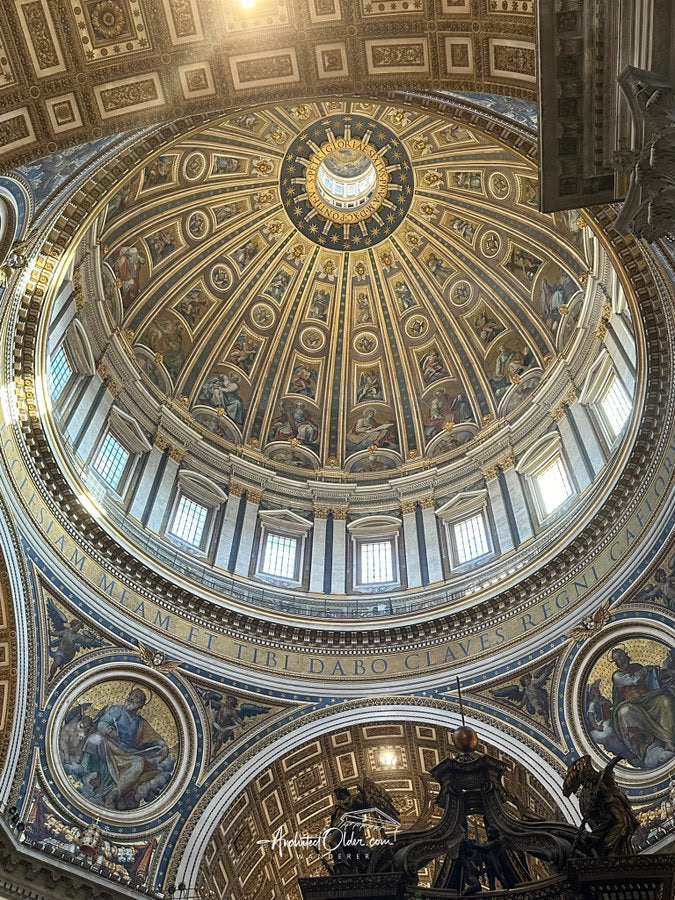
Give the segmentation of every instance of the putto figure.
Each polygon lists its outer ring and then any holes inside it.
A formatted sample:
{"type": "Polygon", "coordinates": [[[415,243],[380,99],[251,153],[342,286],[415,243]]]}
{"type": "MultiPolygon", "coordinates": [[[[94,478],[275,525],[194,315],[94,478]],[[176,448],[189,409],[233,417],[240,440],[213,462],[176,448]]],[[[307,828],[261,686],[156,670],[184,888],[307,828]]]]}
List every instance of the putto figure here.
{"type": "Polygon", "coordinates": [[[49,616],[55,636],[51,641],[49,647],[49,654],[53,658],[47,680],[51,681],[61,669],[65,668],[75,657],[80,650],[98,648],[103,646],[102,641],[95,635],[86,629],[83,622],[75,618],[68,622],[66,617],[56,606],[51,599],[48,599],[48,610],[49,616]]]}

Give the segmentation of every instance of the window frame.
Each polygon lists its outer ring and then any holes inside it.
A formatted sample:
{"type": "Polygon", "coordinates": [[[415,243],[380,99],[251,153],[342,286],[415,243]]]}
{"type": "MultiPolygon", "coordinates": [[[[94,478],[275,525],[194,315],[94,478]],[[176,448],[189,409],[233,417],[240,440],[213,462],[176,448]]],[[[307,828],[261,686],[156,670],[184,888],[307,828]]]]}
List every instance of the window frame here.
{"type": "Polygon", "coordinates": [[[394,590],[402,586],[401,556],[400,547],[402,521],[394,516],[375,515],[361,518],[352,522],[347,525],[351,540],[352,586],[353,591],[359,593],[380,593],[394,590]],[[375,582],[367,583],[363,581],[362,566],[362,548],[365,543],[389,543],[391,548],[392,580],[387,582],[375,582]]]}
{"type": "Polygon", "coordinates": [[[222,506],[228,498],[225,492],[211,479],[191,469],[180,469],[177,474],[173,496],[163,516],[163,525],[161,532],[166,538],[191,555],[208,556],[212,542],[216,523],[222,506]],[[202,536],[199,544],[194,544],[173,533],[172,529],[182,498],[186,498],[207,510],[202,536]]]}
{"type": "Polygon", "coordinates": [[[606,446],[610,452],[621,438],[631,421],[635,398],[629,386],[621,375],[609,353],[604,349],[601,355],[591,368],[586,378],[580,397],[580,402],[590,409],[606,446]],[[629,408],[629,413],[620,430],[616,434],[602,403],[603,399],[615,382],[625,395],[629,408]]]}
{"type": "Polygon", "coordinates": [[[105,485],[107,490],[111,491],[121,497],[123,495],[128,484],[129,478],[135,462],[135,453],[117,433],[112,428],[107,428],[95,446],[91,456],[90,469],[101,482],[105,485]],[[114,440],[127,454],[127,458],[122,469],[119,479],[116,485],[111,484],[98,470],[95,465],[97,460],[101,454],[104,446],[108,438],[114,440]]]}
{"type": "Polygon", "coordinates": [[[457,567],[473,564],[485,559],[492,555],[491,548],[491,541],[484,511],[480,510],[457,519],[452,522],[451,529],[451,539],[457,567]],[[477,520],[480,524],[482,542],[485,548],[478,554],[460,560],[460,544],[457,533],[457,529],[466,524],[477,520]]]}
{"type": "Polygon", "coordinates": [[[567,504],[569,500],[575,496],[575,487],[570,470],[567,466],[561,450],[539,467],[536,471],[532,473],[532,483],[536,496],[536,501],[540,515],[540,521],[544,521],[549,518],[555,515],[567,504]],[[543,492],[540,480],[543,474],[555,466],[559,467],[565,481],[569,489],[569,493],[554,508],[547,510],[543,492]]]}
{"type": "Polygon", "coordinates": [[[62,340],[58,345],[49,355],[46,377],[46,383],[50,402],[52,410],[64,404],[77,377],[76,369],[71,356],[66,345],[66,340],[62,340]],[[55,359],[60,354],[62,354],[70,371],[58,394],[54,395],[53,391],[52,376],[52,365],[55,359]]]}
{"type": "Polygon", "coordinates": [[[276,585],[289,587],[302,585],[308,534],[313,526],[311,522],[290,510],[259,510],[258,514],[260,529],[259,545],[255,561],[255,577],[259,580],[276,585]],[[296,547],[293,574],[289,577],[263,571],[263,567],[268,538],[276,537],[291,538],[296,541],[296,547]]]}
{"type": "Polygon", "coordinates": [[[488,512],[488,495],[486,490],[462,492],[436,510],[436,516],[442,521],[448,561],[451,572],[460,573],[476,568],[486,563],[497,555],[496,544],[491,521],[488,512]],[[470,559],[460,562],[458,545],[455,530],[455,526],[472,519],[480,516],[487,545],[486,552],[470,559]]]}
{"type": "Polygon", "coordinates": [[[138,423],[135,419],[123,410],[113,404],[109,411],[106,425],[94,445],[87,458],[86,470],[88,478],[90,472],[95,480],[94,487],[106,491],[118,500],[122,501],[133,484],[137,472],[142,459],[151,449],[151,445],[138,423]],[[95,468],[94,464],[109,434],[129,453],[126,465],[117,487],[112,487],[95,468]]]}
{"type": "Polygon", "coordinates": [[[612,447],[622,435],[631,417],[632,401],[630,396],[622,380],[616,371],[613,371],[598,396],[596,407],[601,426],[604,431],[610,447],[612,447]],[[628,407],[628,412],[624,420],[619,429],[616,432],[603,403],[614,386],[622,393],[628,407]]]}
{"type": "Polygon", "coordinates": [[[194,550],[205,550],[210,533],[214,509],[205,503],[202,499],[192,496],[189,492],[179,488],[171,508],[165,531],[166,535],[184,547],[188,547],[194,550]],[[193,542],[176,533],[172,530],[183,501],[194,504],[205,511],[202,528],[198,543],[193,542]]]}
{"type": "Polygon", "coordinates": [[[392,538],[373,538],[361,538],[358,542],[358,546],[357,551],[359,555],[357,565],[359,572],[359,584],[364,587],[371,588],[377,588],[394,583],[395,553],[394,542],[392,538]],[[365,580],[364,577],[364,556],[368,547],[382,547],[388,549],[388,553],[384,553],[391,575],[390,579],[385,580],[365,580]]]}
{"type": "Polygon", "coordinates": [[[516,471],[525,478],[531,505],[540,526],[564,512],[580,493],[580,489],[572,468],[568,462],[560,432],[556,430],[543,436],[525,453],[516,466],[516,471]],[[542,473],[555,464],[559,460],[571,491],[568,496],[557,506],[552,511],[547,511],[539,479],[542,473]]]}

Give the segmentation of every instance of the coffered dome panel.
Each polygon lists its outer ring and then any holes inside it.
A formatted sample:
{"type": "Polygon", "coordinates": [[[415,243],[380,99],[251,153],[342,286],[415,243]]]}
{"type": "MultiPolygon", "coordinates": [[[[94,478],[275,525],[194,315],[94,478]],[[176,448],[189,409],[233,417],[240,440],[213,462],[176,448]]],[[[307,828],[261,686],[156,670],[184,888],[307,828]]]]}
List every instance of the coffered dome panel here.
{"type": "Polygon", "coordinates": [[[588,268],[578,214],[539,215],[534,166],[479,131],[416,109],[351,100],[260,108],[224,118],[168,147],[124,182],[95,225],[104,250],[102,272],[110,319],[124,331],[148,391],[177,403],[198,431],[218,448],[241,446],[255,460],[290,475],[345,469],[356,478],[388,478],[396,468],[452,458],[501,416],[523,411],[535,401],[558,354],[565,350],[583,308],[583,288],[588,268]]]}

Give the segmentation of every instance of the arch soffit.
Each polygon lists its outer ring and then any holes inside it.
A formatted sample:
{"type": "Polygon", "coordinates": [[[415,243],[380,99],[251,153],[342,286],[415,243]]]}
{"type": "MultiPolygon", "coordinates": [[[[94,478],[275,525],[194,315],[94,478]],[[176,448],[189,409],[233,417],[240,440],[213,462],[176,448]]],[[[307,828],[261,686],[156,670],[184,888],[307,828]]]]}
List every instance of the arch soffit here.
{"type": "MultiPolygon", "coordinates": [[[[195,810],[196,821],[188,821],[184,830],[186,840],[179,840],[174,856],[175,882],[184,881],[191,890],[196,885],[201,861],[214,831],[222,818],[222,811],[230,806],[247,786],[276,760],[290,753],[314,737],[354,724],[365,725],[376,722],[400,720],[431,724],[447,728],[455,728],[461,724],[461,715],[447,704],[426,705],[406,699],[364,706],[358,702],[319,718],[310,716],[295,721],[293,729],[258,751],[233,773],[222,773],[218,787],[201,809],[195,810]]],[[[480,721],[468,714],[465,721],[478,731],[481,739],[519,760],[547,789],[568,822],[577,823],[581,820],[576,803],[562,794],[562,773],[541,755],[541,749],[536,749],[508,734],[504,730],[480,721]]]]}

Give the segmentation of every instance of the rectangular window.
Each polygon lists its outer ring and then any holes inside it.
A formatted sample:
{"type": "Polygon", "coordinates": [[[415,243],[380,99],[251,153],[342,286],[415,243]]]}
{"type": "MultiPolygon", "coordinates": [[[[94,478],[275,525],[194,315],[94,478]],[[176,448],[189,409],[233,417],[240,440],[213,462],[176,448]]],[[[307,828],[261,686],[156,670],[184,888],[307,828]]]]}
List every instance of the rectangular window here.
{"type": "Polygon", "coordinates": [[[73,373],[73,371],[63,346],[60,346],[50,360],[48,378],[48,384],[52,399],[52,401],[56,401],[62,393],[70,378],[73,373]]]}
{"type": "Polygon", "coordinates": [[[200,546],[207,518],[208,508],[187,497],[182,496],[176,509],[170,529],[170,533],[184,541],[196,547],[200,546]]]}
{"type": "Polygon", "coordinates": [[[536,475],[536,481],[545,517],[549,515],[574,493],[565,465],[558,455],[554,460],[536,475]]]}
{"type": "Polygon", "coordinates": [[[490,548],[488,542],[483,514],[479,513],[471,518],[455,523],[453,528],[457,551],[457,561],[459,565],[487,554],[490,548]]]}
{"type": "Polygon", "coordinates": [[[287,579],[294,579],[295,575],[298,544],[298,538],[269,533],[266,537],[262,567],[261,571],[265,574],[287,579]]]}
{"type": "Polygon", "coordinates": [[[622,385],[616,377],[614,377],[602,398],[600,404],[612,433],[614,437],[618,436],[630,414],[631,406],[629,397],[622,385]]]}
{"type": "Polygon", "coordinates": [[[112,434],[108,433],[101,446],[93,464],[94,469],[112,489],[116,489],[119,485],[130,456],[129,452],[112,434]]]}
{"type": "Polygon", "coordinates": [[[393,564],[392,541],[386,539],[385,541],[365,542],[360,543],[360,583],[366,585],[385,584],[393,582],[393,564]]]}

